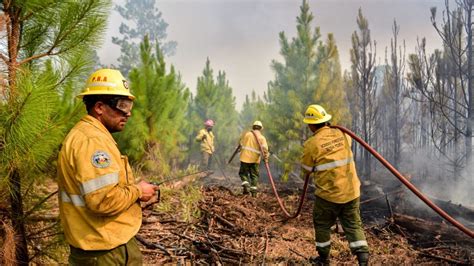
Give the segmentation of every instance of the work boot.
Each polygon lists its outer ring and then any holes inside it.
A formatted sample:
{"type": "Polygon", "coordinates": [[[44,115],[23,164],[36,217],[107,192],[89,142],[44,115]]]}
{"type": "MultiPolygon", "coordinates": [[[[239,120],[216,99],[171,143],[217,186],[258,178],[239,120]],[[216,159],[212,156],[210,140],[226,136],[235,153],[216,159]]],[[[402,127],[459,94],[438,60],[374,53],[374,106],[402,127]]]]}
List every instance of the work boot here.
{"type": "Polygon", "coordinates": [[[252,197],[256,197],[257,195],[257,187],[255,186],[250,186],[250,192],[252,196],[252,197]]]}
{"type": "Polygon", "coordinates": [[[360,253],[356,253],[358,262],[360,266],[366,266],[368,265],[369,257],[369,253],[367,252],[358,252],[360,253]]]}
{"type": "Polygon", "coordinates": [[[329,266],[330,264],[330,259],[327,257],[317,256],[319,257],[310,257],[309,259],[309,263],[310,261],[311,265],[324,266],[329,266]]]}
{"type": "Polygon", "coordinates": [[[249,187],[250,186],[246,185],[241,186],[243,187],[243,194],[245,195],[249,194],[249,187]]]}

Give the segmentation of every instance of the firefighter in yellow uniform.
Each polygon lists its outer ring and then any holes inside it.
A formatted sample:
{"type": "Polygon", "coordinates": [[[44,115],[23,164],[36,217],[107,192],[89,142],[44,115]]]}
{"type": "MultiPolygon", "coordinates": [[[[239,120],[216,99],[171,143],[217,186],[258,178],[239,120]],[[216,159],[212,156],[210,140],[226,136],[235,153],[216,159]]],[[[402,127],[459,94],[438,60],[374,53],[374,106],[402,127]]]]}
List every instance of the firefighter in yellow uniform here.
{"type": "Polygon", "coordinates": [[[195,139],[196,141],[201,143],[200,146],[202,158],[201,156],[200,170],[211,170],[212,157],[215,150],[214,145],[214,135],[212,131],[214,125],[214,121],[208,118],[204,123],[204,128],[199,131],[195,139]]]}
{"type": "Polygon", "coordinates": [[[254,198],[257,193],[257,188],[259,176],[259,166],[261,159],[261,150],[259,144],[262,146],[263,154],[263,160],[268,163],[269,156],[268,145],[266,139],[261,132],[263,126],[260,121],[255,121],[252,127],[252,131],[249,131],[243,134],[240,141],[240,164],[239,175],[242,181],[243,193],[248,195],[249,191],[254,198]]]}
{"type": "Polygon", "coordinates": [[[58,176],[60,217],[66,240],[70,246],[69,265],[142,265],[142,256],[134,237],[141,226],[142,216],[139,201],[147,201],[152,198],[158,187],[143,181],[135,185],[135,180],[126,156],[121,154],[111,133],[122,131],[131,113],[134,97],[130,92],[126,81],[118,70],[102,69],[93,73],[87,81],[86,88],[78,97],[82,99],[86,106],[87,114],[73,127],[64,140],[58,158],[57,172],[58,176]]]}
{"type": "Polygon", "coordinates": [[[368,265],[369,251],[360,216],[360,181],[357,175],[351,147],[351,138],[340,130],[329,127],[329,122],[332,116],[327,113],[322,106],[314,104],[307,108],[303,122],[308,124],[309,128],[314,134],[304,144],[304,149],[301,161],[304,173],[314,173],[314,183],[316,187],[316,196],[313,213],[313,220],[316,238],[316,248],[319,254],[318,258],[312,258],[312,262],[319,265],[329,265],[331,240],[330,238],[331,228],[339,217],[351,250],[357,257],[359,265],[368,265]]]}

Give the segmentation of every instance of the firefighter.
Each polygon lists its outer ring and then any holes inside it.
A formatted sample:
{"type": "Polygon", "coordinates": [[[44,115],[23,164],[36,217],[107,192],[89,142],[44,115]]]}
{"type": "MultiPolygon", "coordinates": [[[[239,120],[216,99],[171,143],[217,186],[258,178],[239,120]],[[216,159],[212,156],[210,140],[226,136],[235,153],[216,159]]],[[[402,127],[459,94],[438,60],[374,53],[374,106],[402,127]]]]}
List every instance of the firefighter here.
{"type": "Polygon", "coordinates": [[[212,119],[207,119],[204,123],[204,128],[199,131],[195,139],[198,142],[200,142],[201,153],[202,157],[201,156],[200,170],[210,170],[211,168],[212,157],[215,150],[214,145],[214,135],[212,131],[215,123],[212,119]]]}
{"type": "Polygon", "coordinates": [[[135,97],[130,93],[126,80],[118,70],[108,69],[100,69],[92,74],[87,80],[85,90],[77,96],[84,102],[87,113],[71,130],[64,140],[58,157],[57,168],[59,195],[60,218],[66,240],[70,246],[69,265],[142,265],[142,255],[134,237],[142,224],[142,214],[139,202],[151,200],[158,187],[143,181],[136,183],[126,156],[121,154],[111,133],[122,131],[131,115],[131,111],[135,97]]]}
{"type": "Polygon", "coordinates": [[[314,134],[304,144],[303,154],[301,160],[303,171],[314,173],[314,182],[316,187],[313,214],[313,220],[316,239],[316,246],[319,256],[311,258],[311,262],[320,265],[329,265],[331,241],[330,237],[331,227],[335,224],[337,217],[340,220],[352,253],[356,255],[360,265],[368,265],[369,251],[360,216],[360,181],[357,175],[351,147],[352,139],[347,135],[338,129],[328,127],[332,116],[325,111],[320,105],[313,104],[308,107],[303,120],[314,134]]]}
{"type": "Polygon", "coordinates": [[[263,126],[261,121],[255,121],[252,126],[252,131],[249,131],[243,134],[240,140],[240,164],[239,175],[242,182],[243,194],[249,194],[249,191],[254,198],[257,194],[257,187],[259,176],[259,166],[261,159],[261,151],[259,144],[262,146],[263,154],[263,159],[267,164],[269,157],[268,145],[266,139],[262,134],[263,126]],[[258,143],[257,141],[256,137],[258,138],[258,143]]]}

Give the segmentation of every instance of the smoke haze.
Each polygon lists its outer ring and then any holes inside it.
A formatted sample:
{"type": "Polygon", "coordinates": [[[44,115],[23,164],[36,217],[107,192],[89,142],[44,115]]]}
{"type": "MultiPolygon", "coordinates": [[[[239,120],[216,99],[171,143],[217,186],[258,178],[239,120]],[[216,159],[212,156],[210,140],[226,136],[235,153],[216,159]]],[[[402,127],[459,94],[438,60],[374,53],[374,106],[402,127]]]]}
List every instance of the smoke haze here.
{"type": "MultiPolygon", "coordinates": [[[[270,66],[273,59],[281,61],[278,33],[284,31],[288,39],[296,35],[296,18],[299,14],[302,1],[292,0],[157,0],[156,4],[168,25],[168,40],[178,41],[177,53],[166,60],[180,72],[185,83],[194,93],[197,78],[202,72],[208,57],[215,72],[222,70],[226,72],[230,85],[234,90],[239,110],[247,94],[254,90],[261,96],[267,88],[267,83],[275,78],[270,66]]],[[[437,6],[439,18],[444,7],[444,0],[419,1],[403,0],[396,1],[388,0],[309,0],[309,5],[314,16],[313,27],[320,26],[323,42],[329,33],[334,33],[339,50],[342,69],[347,69],[350,65],[349,51],[351,47],[351,34],[357,29],[356,18],[359,6],[369,22],[372,37],[377,43],[377,63],[384,63],[385,48],[390,46],[394,18],[400,27],[399,42],[406,41],[407,54],[413,52],[418,38],[426,37],[428,51],[441,47],[441,42],[430,22],[430,7],[437,6]]],[[[99,53],[102,62],[106,64],[114,64],[119,52],[119,47],[111,43],[111,37],[119,35],[118,29],[122,21],[117,12],[113,11],[110,17],[106,41],[99,53]]],[[[124,1],[114,0],[114,3],[123,5],[124,1]]]]}

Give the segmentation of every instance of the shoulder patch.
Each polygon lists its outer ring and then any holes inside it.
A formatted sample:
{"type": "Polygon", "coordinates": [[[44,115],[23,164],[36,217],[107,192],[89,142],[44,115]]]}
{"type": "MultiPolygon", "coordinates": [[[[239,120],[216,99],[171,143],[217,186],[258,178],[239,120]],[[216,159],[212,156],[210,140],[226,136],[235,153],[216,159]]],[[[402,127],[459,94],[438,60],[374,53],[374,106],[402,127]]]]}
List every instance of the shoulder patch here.
{"type": "Polygon", "coordinates": [[[92,163],[94,167],[99,168],[105,168],[109,166],[111,162],[111,159],[108,153],[104,151],[97,151],[92,155],[91,159],[91,163],[92,163]]]}

